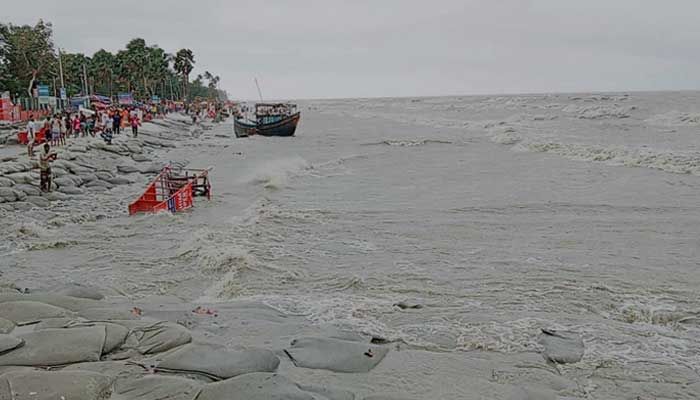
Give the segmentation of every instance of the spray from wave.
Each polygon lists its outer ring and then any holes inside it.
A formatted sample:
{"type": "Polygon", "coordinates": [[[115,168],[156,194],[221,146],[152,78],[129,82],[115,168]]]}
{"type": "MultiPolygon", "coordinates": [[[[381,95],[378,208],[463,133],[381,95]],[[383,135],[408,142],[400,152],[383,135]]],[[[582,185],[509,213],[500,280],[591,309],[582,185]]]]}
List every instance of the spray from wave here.
{"type": "Polygon", "coordinates": [[[286,186],[290,178],[297,176],[309,170],[314,168],[308,161],[300,157],[289,158],[270,161],[258,167],[247,180],[252,183],[262,186],[267,189],[280,189],[286,186]]]}

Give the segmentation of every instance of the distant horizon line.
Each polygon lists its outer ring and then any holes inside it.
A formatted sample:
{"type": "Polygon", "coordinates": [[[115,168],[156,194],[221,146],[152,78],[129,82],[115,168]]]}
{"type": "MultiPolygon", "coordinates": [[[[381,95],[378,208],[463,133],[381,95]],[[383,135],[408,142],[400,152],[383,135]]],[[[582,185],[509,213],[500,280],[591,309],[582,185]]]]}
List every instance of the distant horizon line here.
{"type": "MultiPolygon", "coordinates": [[[[466,97],[501,96],[534,96],[557,95],[567,95],[616,94],[634,94],[650,93],[699,92],[700,89],[676,89],[648,90],[637,89],[633,90],[600,90],[588,91],[534,92],[489,93],[465,94],[418,95],[414,96],[403,95],[395,96],[372,96],[350,97],[317,97],[295,98],[273,98],[265,99],[264,102],[299,101],[338,100],[369,99],[406,99],[417,98],[421,99],[426,98],[466,97]]],[[[232,98],[231,101],[250,102],[261,102],[257,99],[244,99],[232,98]]]]}

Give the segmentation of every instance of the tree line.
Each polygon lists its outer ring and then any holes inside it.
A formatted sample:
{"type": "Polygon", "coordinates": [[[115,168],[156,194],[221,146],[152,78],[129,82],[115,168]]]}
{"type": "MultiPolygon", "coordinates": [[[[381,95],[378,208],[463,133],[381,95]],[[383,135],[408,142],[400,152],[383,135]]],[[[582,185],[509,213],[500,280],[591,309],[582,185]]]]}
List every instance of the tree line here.
{"type": "Polygon", "coordinates": [[[124,49],[114,53],[101,49],[91,56],[80,53],[57,51],[53,41],[52,23],[39,20],[35,26],[0,23],[0,91],[10,91],[13,95],[32,96],[33,90],[39,83],[49,85],[57,91],[61,86],[61,68],[65,88],[69,97],[88,94],[96,94],[113,97],[122,92],[132,92],[137,99],[148,99],[155,95],[163,99],[192,100],[196,98],[225,99],[227,94],[218,88],[220,78],[207,71],[190,82],[190,77],[195,65],[194,53],[189,49],[180,49],[172,55],[156,45],[148,45],[144,39],[136,38],[127,43],[124,49]]]}

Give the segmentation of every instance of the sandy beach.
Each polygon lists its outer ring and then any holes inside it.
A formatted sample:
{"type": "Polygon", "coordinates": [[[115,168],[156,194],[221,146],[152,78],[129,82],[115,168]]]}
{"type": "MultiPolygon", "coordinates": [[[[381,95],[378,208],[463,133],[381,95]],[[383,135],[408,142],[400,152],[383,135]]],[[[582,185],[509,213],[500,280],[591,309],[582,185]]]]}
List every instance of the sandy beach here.
{"type": "Polygon", "coordinates": [[[234,138],[231,121],[194,126],[183,116],[173,115],[143,127],[138,139],[118,135],[111,147],[91,138],[74,140],[58,151],[56,190],[50,195],[36,194],[37,179],[20,146],[4,146],[0,166],[0,266],[0,327],[7,326],[0,342],[0,363],[14,391],[49,391],[44,380],[92,382],[75,399],[237,398],[258,399],[694,399],[699,395],[697,266],[699,150],[696,143],[698,92],[325,100],[301,102],[302,122],[297,138],[234,138]],[[186,213],[127,216],[126,208],[163,164],[212,169],[214,197],[186,213]],[[59,331],[74,330],[75,335],[61,336],[59,331]]]}

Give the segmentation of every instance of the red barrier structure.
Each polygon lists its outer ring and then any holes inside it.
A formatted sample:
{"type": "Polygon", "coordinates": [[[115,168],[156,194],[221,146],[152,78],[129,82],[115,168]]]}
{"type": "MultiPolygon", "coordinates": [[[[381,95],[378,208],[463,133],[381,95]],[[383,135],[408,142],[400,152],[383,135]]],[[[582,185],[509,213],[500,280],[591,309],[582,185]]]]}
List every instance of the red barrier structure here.
{"type": "Polygon", "coordinates": [[[144,193],[134,202],[129,205],[129,214],[132,215],[139,213],[153,213],[162,211],[179,212],[192,208],[194,205],[193,197],[198,196],[206,196],[209,200],[211,197],[211,188],[208,176],[208,170],[181,170],[186,174],[179,176],[174,174],[171,166],[166,166],[154,180],[149,185],[144,193]]]}

